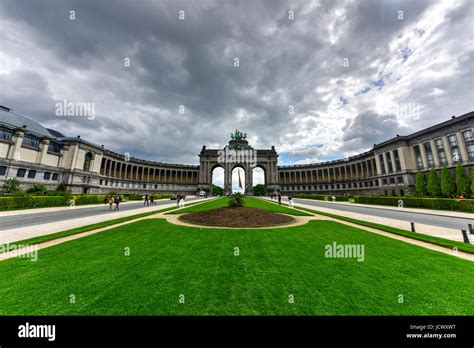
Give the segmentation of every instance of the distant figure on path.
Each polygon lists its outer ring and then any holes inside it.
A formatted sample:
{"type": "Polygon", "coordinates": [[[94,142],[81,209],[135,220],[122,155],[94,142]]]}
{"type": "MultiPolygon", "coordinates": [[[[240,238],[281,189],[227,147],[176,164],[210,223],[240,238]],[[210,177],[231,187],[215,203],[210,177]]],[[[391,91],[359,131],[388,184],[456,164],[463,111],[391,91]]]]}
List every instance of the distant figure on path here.
{"type": "Polygon", "coordinates": [[[278,193],[278,202],[280,206],[281,204],[281,193],[278,193]]]}
{"type": "Polygon", "coordinates": [[[294,207],[293,200],[292,196],[290,194],[288,197],[288,206],[292,208],[294,207]]]}
{"type": "Polygon", "coordinates": [[[178,202],[178,206],[181,208],[183,208],[185,205],[184,200],[184,196],[182,195],[180,195],[180,198],[178,202]]]}
{"type": "Polygon", "coordinates": [[[149,206],[149,200],[148,195],[147,193],[144,197],[144,206],[147,205],[145,206],[149,206]]]}
{"type": "Polygon", "coordinates": [[[150,196],[150,205],[153,206],[155,205],[154,198],[153,194],[151,195],[150,196]]]}
{"type": "Polygon", "coordinates": [[[108,200],[109,206],[109,210],[112,210],[114,202],[114,200],[112,196],[110,196],[108,200]]]}
{"type": "Polygon", "coordinates": [[[116,206],[115,205],[115,210],[119,210],[119,205],[121,201],[121,198],[118,194],[115,198],[115,202],[116,206]]]}

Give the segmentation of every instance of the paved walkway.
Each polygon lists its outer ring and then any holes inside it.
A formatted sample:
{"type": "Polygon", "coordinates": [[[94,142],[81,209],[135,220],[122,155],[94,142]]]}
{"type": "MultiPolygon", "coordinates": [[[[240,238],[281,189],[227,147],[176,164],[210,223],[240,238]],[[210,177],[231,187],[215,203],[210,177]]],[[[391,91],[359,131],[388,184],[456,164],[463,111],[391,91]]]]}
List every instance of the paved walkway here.
{"type": "MultiPolygon", "coordinates": [[[[339,215],[365,221],[368,221],[406,230],[411,230],[410,220],[415,222],[416,232],[456,241],[463,242],[461,228],[468,230],[467,223],[474,223],[474,219],[468,219],[464,217],[466,213],[442,212],[436,211],[436,215],[431,211],[416,212],[409,210],[400,211],[400,208],[388,207],[375,207],[359,204],[353,208],[352,203],[346,203],[321,201],[302,199],[294,199],[295,205],[314,210],[339,215]],[[457,228],[444,227],[452,225],[454,219],[457,228]],[[443,213],[449,213],[446,215],[438,215],[443,213]],[[418,222],[423,220],[423,223],[418,222]]],[[[288,201],[285,197],[282,201],[286,206],[288,201]]],[[[474,235],[469,235],[473,243],[474,241],[474,235]]],[[[270,200],[270,198],[264,197],[264,199],[270,200]]]]}
{"type": "MultiPolygon", "coordinates": [[[[10,243],[31,238],[55,233],[75,228],[110,220],[163,209],[176,206],[176,202],[168,199],[158,200],[156,206],[143,206],[143,202],[132,202],[125,205],[118,211],[112,211],[108,210],[108,206],[102,205],[96,205],[84,207],[78,206],[71,208],[67,207],[47,208],[37,212],[32,210],[20,210],[16,211],[16,215],[12,215],[0,218],[0,244],[10,243]]],[[[187,203],[192,202],[194,198],[188,198],[187,203]]]]}

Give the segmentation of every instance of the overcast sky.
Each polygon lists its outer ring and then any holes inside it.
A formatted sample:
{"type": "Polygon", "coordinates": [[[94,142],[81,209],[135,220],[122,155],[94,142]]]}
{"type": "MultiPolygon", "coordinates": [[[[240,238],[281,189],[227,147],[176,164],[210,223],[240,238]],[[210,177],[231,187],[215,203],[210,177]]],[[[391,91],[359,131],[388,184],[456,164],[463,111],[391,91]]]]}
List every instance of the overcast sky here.
{"type": "Polygon", "coordinates": [[[274,144],[280,156],[280,164],[305,163],[345,157],[370,149],[374,144],[399,134],[406,134],[470,111],[474,110],[473,79],[473,1],[469,0],[305,1],[251,0],[239,1],[130,1],[105,0],[58,1],[0,0],[0,104],[71,136],[77,135],[115,151],[146,159],[175,163],[198,164],[198,155],[202,145],[221,148],[229,141],[231,132],[237,128],[247,133],[250,143],[257,148],[268,148],[274,144]],[[95,103],[95,117],[64,117],[55,115],[56,104],[65,100],[74,103],[95,103]]]}

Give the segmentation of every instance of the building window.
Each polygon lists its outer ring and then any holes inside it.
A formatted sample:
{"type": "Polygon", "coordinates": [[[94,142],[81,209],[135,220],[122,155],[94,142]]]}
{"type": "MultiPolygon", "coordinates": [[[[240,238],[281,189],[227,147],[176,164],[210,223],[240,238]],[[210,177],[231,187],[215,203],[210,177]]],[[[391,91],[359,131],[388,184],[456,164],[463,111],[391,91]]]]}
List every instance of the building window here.
{"type": "Polygon", "coordinates": [[[416,161],[417,169],[423,169],[423,161],[421,155],[420,149],[418,145],[414,147],[415,157],[416,161]]]}
{"type": "Polygon", "coordinates": [[[390,184],[395,184],[395,179],[396,178],[392,177],[390,179],[390,184]]]}
{"type": "Polygon", "coordinates": [[[395,160],[395,165],[396,171],[401,171],[401,166],[399,154],[398,149],[394,149],[396,150],[393,150],[393,152],[395,160]]]}
{"type": "Polygon", "coordinates": [[[0,166],[0,176],[4,176],[6,175],[6,171],[7,167],[5,166],[0,166]]]}
{"type": "Polygon", "coordinates": [[[399,184],[403,184],[404,182],[403,178],[404,177],[401,176],[397,177],[397,181],[399,184]]]}
{"type": "Polygon", "coordinates": [[[43,178],[45,180],[50,180],[51,174],[50,172],[45,172],[43,178]]]}
{"type": "Polygon", "coordinates": [[[435,144],[437,149],[439,161],[441,165],[447,165],[448,161],[447,162],[446,152],[445,152],[443,140],[440,138],[435,140],[435,144]]]}
{"type": "Polygon", "coordinates": [[[458,143],[457,138],[455,134],[448,136],[448,140],[451,148],[451,151],[453,162],[457,163],[462,161],[462,156],[461,158],[460,150],[458,146],[458,143]]]}
{"type": "Polygon", "coordinates": [[[379,158],[381,169],[381,173],[384,174],[386,173],[385,169],[385,165],[384,161],[383,154],[381,154],[380,153],[379,158]]]}
{"type": "Polygon", "coordinates": [[[463,134],[465,142],[467,148],[468,156],[470,161],[474,161],[474,140],[473,135],[471,130],[469,130],[464,132],[463,133],[463,134]]]}
{"type": "Polygon", "coordinates": [[[92,153],[88,152],[85,156],[84,161],[83,171],[89,171],[90,169],[91,164],[93,157],[92,153]]]}
{"type": "Polygon", "coordinates": [[[7,141],[11,140],[12,135],[12,131],[5,129],[0,129],[0,138],[1,140],[5,140],[7,141]]]}
{"type": "Polygon", "coordinates": [[[29,170],[28,174],[28,178],[35,178],[36,174],[36,170],[29,170]]]}
{"type": "Polygon", "coordinates": [[[25,136],[23,139],[22,145],[29,146],[27,147],[39,148],[40,142],[41,141],[37,138],[29,136],[25,136]]]}
{"type": "Polygon", "coordinates": [[[57,181],[59,177],[59,174],[57,173],[53,173],[52,178],[52,180],[57,181]]]}
{"type": "Polygon", "coordinates": [[[385,177],[383,180],[382,178],[382,183],[383,185],[387,185],[387,180],[385,177]]]}
{"type": "Polygon", "coordinates": [[[17,171],[17,177],[24,177],[26,173],[26,169],[22,168],[19,168],[17,171]]]}
{"type": "Polygon", "coordinates": [[[428,165],[431,168],[435,166],[434,159],[432,152],[431,145],[430,143],[424,143],[423,145],[424,147],[427,159],[428,165]]]}
{"type": "Polygon", "coordinates": [[[58,143],[55,143],[53,142],[49,144],[48,148],[48,152],[55,153],[60,153],[61,147],[58,143]]]}
{"type": "Polygon", "coordinates": [[[385,153],[385,154],[387,162],[388,169],[389,173],[392,173],[393,171],[393,166],[392,164],[390,152],[389,152],[385,153]]]}
{"type": "Polygon", "coordinates": [[[99,185],[103,185],[103,179],[100,179],[99,181],[99,185]]]}

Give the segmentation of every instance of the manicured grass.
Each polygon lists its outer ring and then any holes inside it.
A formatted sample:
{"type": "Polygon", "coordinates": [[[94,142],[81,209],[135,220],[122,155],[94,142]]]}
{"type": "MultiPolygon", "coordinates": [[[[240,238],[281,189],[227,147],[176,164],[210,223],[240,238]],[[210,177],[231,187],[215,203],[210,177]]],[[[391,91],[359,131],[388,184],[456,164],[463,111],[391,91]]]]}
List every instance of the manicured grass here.
{"type": "Polygon", "coordinates": [[[0,262],[0,315],[474,315],[474,267],[472,262],[395,240],[331,221],[313,221],[301,226],[277,229],[251,230],[204,229],[173,225],[162,219],[146,219],[39,251],[38,261],[33,262],[28,259],[12,259],[0,262]],[[325,246],[334,242],[341,244],[362,244],[366,250],[363,263],[351,258],[325,258],[325,246]],[[185,304],[179,303],[180,293],[185,295],[185,304]],[[289,294],[294,295],[295,303],[289,303],[289,294]],[[234,255],[235,247],[239,247],[239,256],[234,255]],[[125,256],[126,247],[130,249],[130,256],[125,256]],[[71,295],[75,295],[75,303],[70,303],[71,295]]]}
{"type": "MultiPolygon", "coordinates": [[[[7,243],[0,245],[0,254],[16,248],[16,246],[25,245],[33,245],[60,238],[105,227],[110,226],[124,222],[129,221],[163,212],[171,211],[179,208],[176,206],[144,213],[138,214],[97,223],[59,232],[18,241],[7,243]]],[[[188,204],[190,206],[201,202],[193,202],[188,204]]]]}
{"type": "MultiPolygon", "coordinates": [[[[257,208],[277,213],[283,213],[291,215],[300,216],[311,216],[312,214],[307,213],[289,208],[285,206],[271,203],[258,198],[250,197],[245,197],[245,206],[248,207],[257,208]]],[[[172,211],[167,214],[181,214],[204,211],[218,208],[227,207],[228,205],[229,198],[225,197],[222,197],[196,206],[190,207],[186,207],[182,209],[172,211]]]]}
{"type": "Polygon", "coordinates": [[[336,219],[353,223],[363,226],[369,227],[373,228],[418,240],[428,242],[437,245],[450,248],[457,248],[457,250],[462,251],[469,253],[474,253],[474,245],[450,240],[442,238],[424,234],[419,233],[415,233],[410,231],[397,228],[380,224],[370,222],[347,217],[325,212],[323,212],[298,206],[297,208],[306,211],[321,215],[331,217],[336,219]]]}

